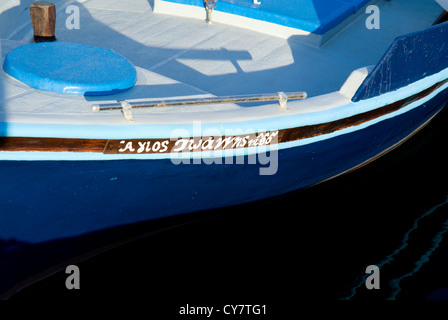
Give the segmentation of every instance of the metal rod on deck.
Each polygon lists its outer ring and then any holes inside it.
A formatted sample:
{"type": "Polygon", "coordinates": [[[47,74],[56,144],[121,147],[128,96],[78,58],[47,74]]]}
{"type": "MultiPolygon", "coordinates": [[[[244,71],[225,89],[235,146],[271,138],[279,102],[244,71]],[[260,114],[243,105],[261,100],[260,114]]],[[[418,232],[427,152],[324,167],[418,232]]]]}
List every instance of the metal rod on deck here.
{"type": "MultiPolygon", "coordinates": [[[[215,104],[234,103],[247,103],[252,102],[275,101],[279,101],[281,109],[287,110],[285,101],[290,100],[304,99],[308,96],[306,92],[296,92],[286,93],[280,92],[275,94],[244,95],[238,96],[211,97],[203,98],[188,99],[166,100],[152,101],[144,102],[128,103],[133,109],[138,108],[154,108],[169,107],[182,106],[205,105],[215,104]]],[[[100,104],[92,106],[92,111],[97,112],[101,111],[120,110],[124,109],[120,102],[116,104],[100,104]]]]}

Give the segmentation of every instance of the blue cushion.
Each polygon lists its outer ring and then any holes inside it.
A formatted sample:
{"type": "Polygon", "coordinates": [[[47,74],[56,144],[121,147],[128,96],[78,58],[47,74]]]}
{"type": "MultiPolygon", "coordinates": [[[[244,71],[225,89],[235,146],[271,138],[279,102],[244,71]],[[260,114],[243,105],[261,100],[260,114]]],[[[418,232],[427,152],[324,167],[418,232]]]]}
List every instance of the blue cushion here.
{"type": "Polygon", "coordinates": [[[3,67],[6,73],[33,88],[67,94],[90,95],[106,95],[120,92],[130,89],[135,85],[137,79],[135,67],[126,59],[112,50],[76,44],[59,42],[46,42],[29,44],[16,48],[7,55],[3,67]]]}
{"type": "MultiPolygon", "coordinates": [[[[217,0],[215,10],[273,23],[302,30],[319,34],[323,34],[340,24],[344,20],[367,4],[371,0],[259,0],[260,4],[256,4],[251,0],[217,0]]],[[[164,1],[197,6],[204,6],[203,0],[162,0],[164,1]]]]}

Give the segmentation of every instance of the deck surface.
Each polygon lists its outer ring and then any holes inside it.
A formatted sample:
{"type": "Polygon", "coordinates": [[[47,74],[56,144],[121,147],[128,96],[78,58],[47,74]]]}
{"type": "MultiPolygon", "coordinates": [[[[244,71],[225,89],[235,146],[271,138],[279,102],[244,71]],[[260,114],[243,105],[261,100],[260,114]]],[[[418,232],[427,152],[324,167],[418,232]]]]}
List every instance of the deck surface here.
{"type": "MultiPolygon", "coordinates": [[[[422,29],[431,25],[443,11],[434,0],[404,0],[384,1],[379,4],[381,17],[380,30],[368,30],[365,25],[368,14],[362,15],[325,45],[319,48],[303,43],[299,35],[286,40],[251,31],[216,23],[209,25],[201,21],[152,13],[152,1],[134,0],[132,6],[120,0],[87,0],[77,2],[56,1],[57,11],[56,36],[59,41],[70,42],[112,49],[131,61],[137,67],[138,79],[136,87],[124,93],[101,97],[70,96],[31,89],[0,72],[0,102],[2,118],[19,114],[43,114],[60,116],[91,113],[90,106],[95,102],[138,99],[157,99],[167,97],[208,95],[230,95],[301,91],[305,91],[312,97],[339,90],[346,79],[354,69],[377,63],[396,36],[422,29]],[[80,29],[69,29],[66,24],[70,15],[65,9],[71,4],[80,9],[80,29]]],[[[32,41],[32,28],[27,19],[20,15],[19,24],[7,35],[1,34],[1,46],[2,60],[14,48],[32,41]]],[[[226,105],[200,108],[200,112],[222,108],[231,109],[240,106],[226,105]]],[[[11,19],[13,8],[9,10],[0,7],[0,15],[11,19]]],[[[171,112],[160,110],[150,112],[171,112]]]]}

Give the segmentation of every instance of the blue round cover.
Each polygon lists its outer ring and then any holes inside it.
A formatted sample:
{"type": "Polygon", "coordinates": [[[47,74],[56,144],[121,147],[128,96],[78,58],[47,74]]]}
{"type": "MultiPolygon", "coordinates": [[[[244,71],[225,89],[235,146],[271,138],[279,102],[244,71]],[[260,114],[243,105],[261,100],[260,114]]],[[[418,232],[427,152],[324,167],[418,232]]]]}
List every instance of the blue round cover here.
{"type": "Polygon", "coordinates": [[[130,89],[135,85],[137,77],[135,68],[128,60],[112,50],[77,44],[58,42],[46,42],[29,44],[16,48],[6,56],[3,68],[6,73],[31,87],[42,90],[68,94],[91,95],[105,95],[118,93],[130,89]]]}

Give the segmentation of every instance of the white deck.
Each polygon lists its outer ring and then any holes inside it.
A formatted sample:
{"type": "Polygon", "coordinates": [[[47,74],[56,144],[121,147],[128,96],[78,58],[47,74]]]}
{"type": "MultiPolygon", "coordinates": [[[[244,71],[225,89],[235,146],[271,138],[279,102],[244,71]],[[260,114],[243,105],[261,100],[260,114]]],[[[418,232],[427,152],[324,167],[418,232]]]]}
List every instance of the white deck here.
{"type": "MultiPolygon", "coordinates": [[[[443,10],[434,0],[397,0],[380,2],[381,30],[368,30],[365,25],[368,15],[361,15],[356,20],[323,46],[319,48],[303,43],[300,36],[292,36],[286,40],[247,30],[216,23],[210,25],[200,21],[152,13],[151,1],[143,0],[124,1],[120,0],[99,0],[67,1],[55,1],[57,10],[56,38],[62,42],[71,42],[113,49],[131,61],[138,69],[138,82],[136,87],[125,93],[104,97],[89,97],[43,92],[28,87],[0,72],[0,120],[23,122],[32,121],[69,122],[77,118],[81,121],[101,123],[115,120],[109,115],[93,115],[90,108],[92,104],[104,101],[143,99],[158,99],[166,97],[205,95],[230,95],[300,91],[305,91],[312,97],[338,91],[353,70],[362,67],[376,64],[396,36],[422,29],[431,25],[443,10]],[[66,8],[70,3],[80,8],[80,29],[66,29],[66,8]]],[[[18,10],[33,1],[22,1],[21,7],[13,7],[19,0],[10,0],[0,6],[0,27],[5,26],[0,32],[2,60],[13,48],[32,41],[32,30],[28,11],[18,10]],[[15,21],[17,26],[11,27],[15,21]]],[[[216,106],[159,109],[140,111],[146,113],[163,113],[172,119],[195,117],[187,113],[191,111],[204,117],[204,110],[229,110],[242,108],[235,105],[216,106]]],[[[343,97],[334,97],[333,104],[346,102],[343,97]]],[[[309,106],[319,107],[314,98],[309,106]]],[[[122,116],[116,113],[116,117],[122,121],[122,116]]],[[[301,101],[304,107],[309,102],[301,101]]]]}

